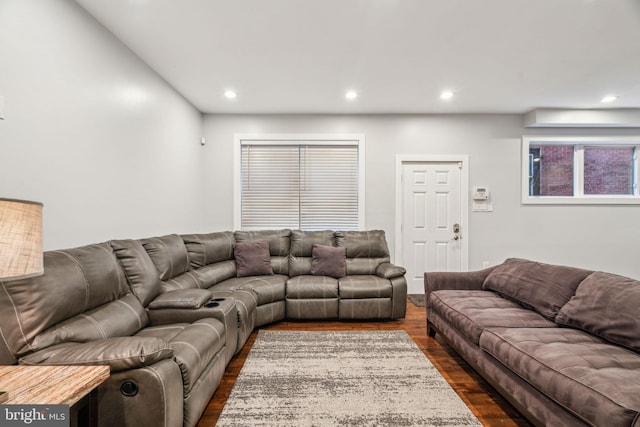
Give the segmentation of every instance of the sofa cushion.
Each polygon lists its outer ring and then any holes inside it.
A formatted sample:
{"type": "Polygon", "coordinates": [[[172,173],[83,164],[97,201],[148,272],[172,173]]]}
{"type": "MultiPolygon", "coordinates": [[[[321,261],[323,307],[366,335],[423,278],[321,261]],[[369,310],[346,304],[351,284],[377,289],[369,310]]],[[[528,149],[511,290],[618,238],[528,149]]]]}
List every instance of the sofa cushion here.
{"type": "Polygon", "coordinates": [[[234,255],[236,263],[237,277],[255,276],[264,275],[272,275],[273,271],[271,264],[269,250],[269,245],[267,241],[256,242],[236,243],[234,246],[234,255]]]}
{"type": "Polygon", "coordinates": [[[269,245],[269,252],[271,256],[271,262],[272,268],[275,274],[279,274],[288,275],[288,270],[289,254],[291,242],[291,230],[286,229],[282,230],[241,231],[234,232],[235,242],[250,242],[267,241],[269,245]]]}
{"type": "Polygon", "coordinates": [[[566,328],[489,328],[482,333],[480,340],[480,347],[489,353],[513,372],[579,417],[590,425],[605,426],[631,426],[640,415],[640,355],[621,347],[613,345],[582,331],[566,328]]]}
{"type": "Polygon", "coordinates": [[[304,275],[300,276],[296,276],[287,280],[286,285],[286,299],[304,299],[327,298],[338,298],[338,281],[334,278],[326,276],[315,276],[304,275]]]}
{"type": "Polygon", "coordinates": [[[373,275],[357,275],[353,276],[348,276],[338,279],[339,295],[341,299],[374,298],[392,297],[393,291],[390,281],[373,275]]]}
{"type": "Polygon", "coordinates": [[[30,365],[109,365],[112,372],[138,368],[151,365],[159,361],[173,356],[174,351],[165,340],[153,337],[116,337],[83,343],[65,343],[53,346],[21,358],[19,364],[30,365]]]}
{"type": "Polygon", "coordinates": [[[386,240],[384,230],[371,230],[369,231],[340,231],[335,233],[337,246],[341,246],[346,248],[348,258],[382,258],[389,257],[389,252],[386,240]]]}
{"type": "Polygon", "coordinates": [[[256,297],[258,306],[274,302],[280,302],[285,300],[285,284],[288,277],[281,275],[271,275],[269,276],[256,276],[232,278],[214,286],[211,290],[235,290],[242,289],[252,292],[256,297]]]}
{"type": "Polygon", "coordinates": [[[314,244],[312,250],[311,275],[326,276],[336,278],[340,278],[346,276],[346,248],[342,247],[335,247],[317,244],[314,244]]]}
{"type": "Polygon", "coordinates": [[[138,299],[130,292],[123,297],[90,310],[85,311],[76,316],[54,325],[36,336],[31,344],[32,350],[45,348],[58,343],[73,341],[78,342],[88,342],[112,337],[132,335],[148,324],[148,316],[138,299]]]}
{"type": "Polygon", "coordinates": [[[334,232],[330,230],[307,231],[295,230],[291,232],[291,247],[289,261],[289,276],[292,277],[300,275],[307,275],[311,274],[312,253],[314,244],[318,244],[328,246],[334,246],[334,232]]]}
{"type": "Polygon", "coordinates": [[[207,265],[193,270],[191,271],[198,280],[202,288],[208,288],[229,278],[237,277],[236,264],[234,260],[229,260],[207,265]]]}
{"type": "Polygon", "coordinates": [[[429,293],[429,307],[445,319],[471,342],[478,345],[481,334],[485,328],[492,327],[558,327],[555,323],[549,320],[532,310],[527,309],[512,301],[504,298],[493,292],[489,291],[454,290],[442,290],[429,293]]]}
{"type": "Polygon", "coordinates": [[[11,352],[19,357],[27,353],[67,341],[87,341],[115,336],[129,335],[147,324],[148,318],[140,301],[132,294],[121,267],[108,243],[101,243],[65,250],[44,252],[44,274],[37,277],[0,283],[0,306],[13,308],[0,310],[0,321],[4,341],[11,352]]]}
{"type": "Polygon", "coordinates": [[[134,293],[145,307],[152,300],[163,291],[158,271],[148,254],[140,242],[136,240],[114,240],[109,243],[122,267],[131,288],[134,293]]]}
{"type": "Polygon", "coordinates": [[[189,271],[173,277],[161,282],[162,283],[163,291],[167,292],[180,289],[195,289],[200,288],[202,284],[193,270],[189,270],[189,271]]]}
{"type": "Polygon", "coordinates": [[[371,275],[376,274],[377,269],[380,264],[390,262],[390,257],[384,231],[380,230],[372,230],[370,231],[338,231],[335,233],[336,245],[342,247],[346,248],[347,275],[371,275]]]}
{"type": "Polygon", "coordinates": [[[205,234],[190,234],[181,236],[186,246],[193,275],[198,281],[200,287],[207,288],[229,278],[236,277],[237,273],[234,257],[234,248],[235,240],[233,232],[228,231],[205,234]]]}
{"type": "Polygon", "coordinates": [[[187,249],[191,266],[194,269],[216,263],[233,259],[233,246],[235,243],[234,234],[230,231],[204,234],[190,234],[181,236],[187,249]]]}
{"type": "Polygon", "coordinates": [[[640,282],[632,279],[608,273],[594,272],[579,285],[575,294],[568,303],[562,307],[556,318],[556,323],[581,329],[612,342],[640,352],[640,317],[639,313],[640,305],[640,282]]]}
{"type": "Polygon", "coordinates": [[[534,309],[547,318],[554,319],[560,309],[574,294],[577,287],[583,279],[593,272],[586,270],[571,267],[554,265],[514,258],[510,258],[493,270],[486,278],[483,284],[483,289],[494,291],[521,304],[526,307],[534,309]]]}
{"type": "Polygon", "coordinates": [[[189,261],[186,247],[181,237],[175,234],[143,239],[142,238],[141,242],[155,265],[160,275],[160,280],[166,281],[187,272],[189,268],[189,261]]]}

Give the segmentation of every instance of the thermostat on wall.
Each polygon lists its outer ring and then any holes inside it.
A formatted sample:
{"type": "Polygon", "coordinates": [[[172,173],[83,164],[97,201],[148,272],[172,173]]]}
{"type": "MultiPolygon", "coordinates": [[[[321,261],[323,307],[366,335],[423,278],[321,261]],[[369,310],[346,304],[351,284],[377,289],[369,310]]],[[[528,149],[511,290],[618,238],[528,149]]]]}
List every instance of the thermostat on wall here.
{"type": "Polygon", "coordinates": [[[490,200],[490,193],[486,187],[473,187],[472,200],[473,198],[472,210],[475,212],[493,212],[493,204],[490,200]]]}
{"type": "Polygon", "coordinates": [[[487,188],[485,187],[474,187],[473,192],[473,200],[479,200],[477,201],[488,200],[489,198],[489,192],[487,188]]]}

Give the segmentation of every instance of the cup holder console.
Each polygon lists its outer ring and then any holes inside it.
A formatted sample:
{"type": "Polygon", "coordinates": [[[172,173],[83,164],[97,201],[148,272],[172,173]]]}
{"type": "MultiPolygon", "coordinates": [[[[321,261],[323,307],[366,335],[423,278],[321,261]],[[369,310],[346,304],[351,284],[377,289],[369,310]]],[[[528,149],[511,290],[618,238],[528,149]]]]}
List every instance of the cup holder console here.
{"type": "Polygon", "coordinates": [[[219,306],[221,302],[226,300],[227,299],[223,297],[219,297],[217,298],[213,298],[203,305],[208,308],[214,308],[219,306]]]}

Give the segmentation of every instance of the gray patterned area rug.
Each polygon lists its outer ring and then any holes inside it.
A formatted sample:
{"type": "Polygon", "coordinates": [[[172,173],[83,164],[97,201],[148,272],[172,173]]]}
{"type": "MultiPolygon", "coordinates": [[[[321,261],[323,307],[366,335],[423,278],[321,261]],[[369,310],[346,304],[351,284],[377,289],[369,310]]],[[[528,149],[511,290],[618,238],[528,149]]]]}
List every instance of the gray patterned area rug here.
{"type": "Polygon", "coordinates": [[[257,339],[248,356],[216,425],[221,426],[476,426],[482,425],[408,335],[405,331],[368,331],[328,332],[268,331],[260,330],[257,339]]]}

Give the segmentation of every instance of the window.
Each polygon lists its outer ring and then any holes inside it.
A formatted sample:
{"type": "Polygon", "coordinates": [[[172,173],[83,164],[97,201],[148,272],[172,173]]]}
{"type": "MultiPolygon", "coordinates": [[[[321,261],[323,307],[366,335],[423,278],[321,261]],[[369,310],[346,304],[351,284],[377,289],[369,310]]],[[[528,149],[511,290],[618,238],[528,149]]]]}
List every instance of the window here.
{"type": "Polygon", "coordinates": [[[364,138],[359,135],[352,136],[312,135],[279,135],[248,136],[236,135],[236,148],[236,200],[235,227],[241,229],[261,229],[286,228],[308,230],[334,229],[341,230],[355,230],[363,228],[363,180],[364,138]]]}
{"type": "Polygon", "coordinates": [[[601,137],[523,137],[523,191],[522,201],[526,204],[640,204],[638,189],[638,149],[640,145],[640,138],[620,137],[605,138],[601,137]]]}

